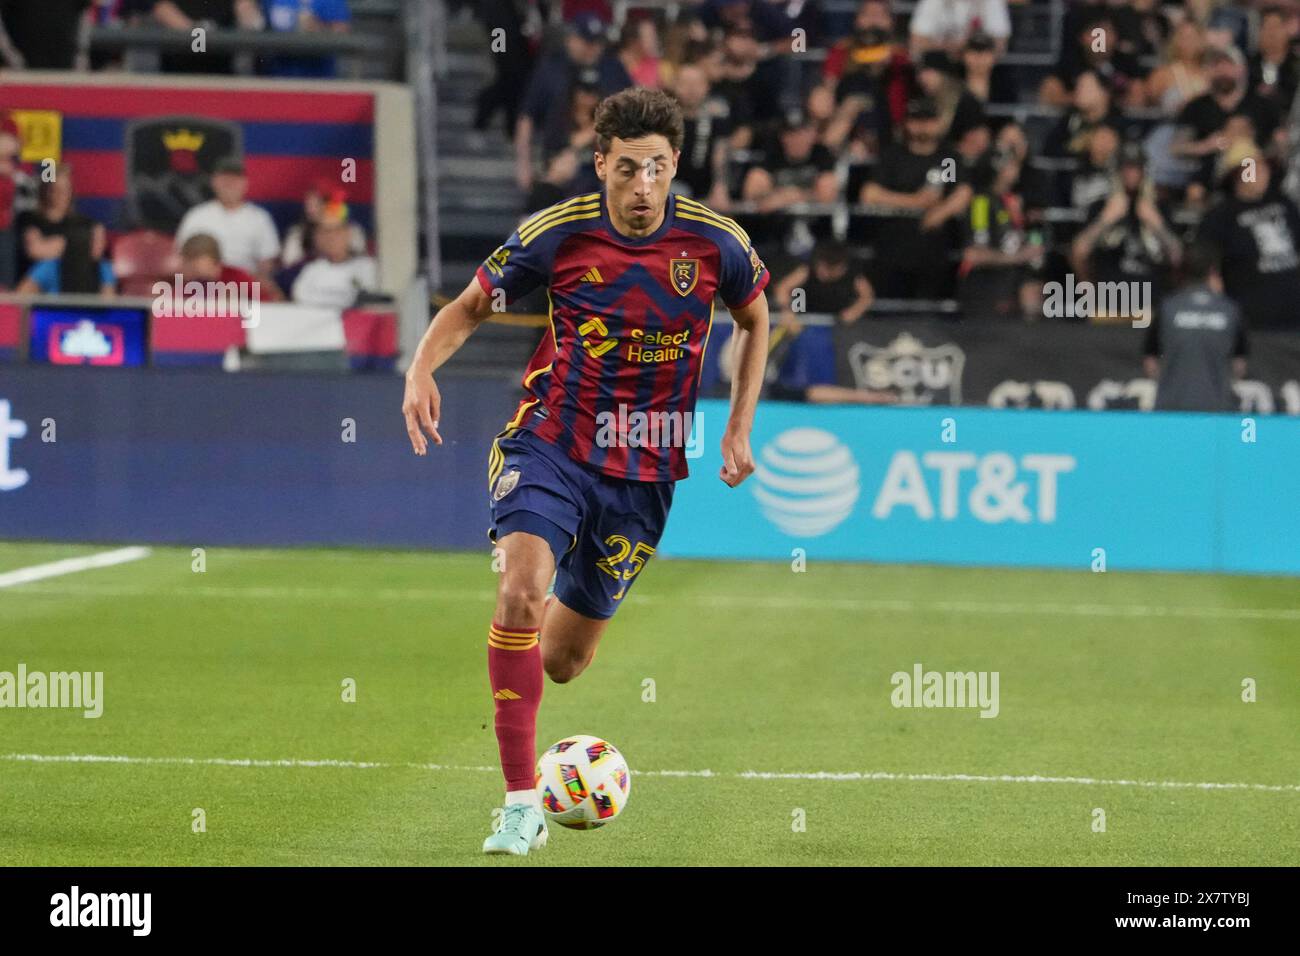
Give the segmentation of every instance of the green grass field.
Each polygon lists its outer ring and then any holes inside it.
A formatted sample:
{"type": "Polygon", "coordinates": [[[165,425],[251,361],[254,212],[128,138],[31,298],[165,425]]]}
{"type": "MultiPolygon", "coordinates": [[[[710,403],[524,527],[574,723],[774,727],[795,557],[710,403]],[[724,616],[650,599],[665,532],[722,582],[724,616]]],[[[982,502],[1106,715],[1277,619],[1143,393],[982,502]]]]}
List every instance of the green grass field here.
{"type": "MultiPolygon", "coordinates": [[[[479,855],[501,793],[484,657],[494,580],[489,555],[209,549],[206,573],[193,573],[188,549],[157,549],[143,560],[0,589],[0,669],[104,671],[104,715],[95,721],[70,710],[0,709],[0,865],[589,865],[643,864],[1092,865],[1293,864],[1300,856],[1300,591],[1290,579],[817,564],[798,574],[787,566],[656,560],[642,574],[590,669],[573,684],[546,686],[538,746],[580,731],[607,737],[628,755],[635,777],[628,810],[610,826],[590,833],[552,829],[550,846],[520,861],[479,855]],[[928,670],[999,672],[1000,714],[990,720],[969,709],[895,709],[889,676],[920,663],[928,670]],[[122,762],[37,761],[27,755],[126,757],[122,762]],[[1258,702],[1241,701],[1243,678],[1257,681],[1258,702]],[[193,809],[205,811],[207,833],[190,832],[193,809]],[[356,703],[341,700],[344,678],[357,681],[356,703]],[[346,761],[349,765],[263,764],[258,761],[346,761]],[[1105,812],[1105,832],[1093,832],[1095,808],[1105,812]],[[645,680],[654,680],[654,702],[643,702],[645,680]]],[[[0,543],[0,573],[106,548],[0,543]]]]}

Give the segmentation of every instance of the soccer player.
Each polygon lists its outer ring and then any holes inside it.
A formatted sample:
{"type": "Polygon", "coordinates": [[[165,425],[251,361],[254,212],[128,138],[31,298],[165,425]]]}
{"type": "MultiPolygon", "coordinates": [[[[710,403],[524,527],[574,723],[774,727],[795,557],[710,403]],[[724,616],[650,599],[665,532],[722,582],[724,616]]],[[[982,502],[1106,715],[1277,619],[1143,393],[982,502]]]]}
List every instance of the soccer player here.
{"type": "Polygon", "coordinates": [[[574,679],[590,663],[606,626],[659,542],[677,481],[688,476],[686,456],[702,363],[717,295],[735,319],[738,353],[730,413],[721,441],[721,480],[735,488],[754,470],[749,438],[766,359],[768,334],[767,270],[741,227],[698,202],[668,192],[678,166],[684,124],[679,104],[659,90],[629,89],[604,99],[596,110],[594,168],[604,190],[566,200],[531,216],[484,262],[460,297],[437,313],[407,371],[403,412],[414,452],[424,456],[430,440],[439,445],[440,394],[432,377],[488,315],[540,285],[549,288],[551,328],[528,365],[522,384],[527,394],[489,450],[490,535],[502,557],[495,612],[488,634],[488,666],[506,794],[500,826],[484,843],[483,852],[522,855],[546,844],[547,828],[534,784],[536,720],[545,672],[558,684],[574,679]]]}

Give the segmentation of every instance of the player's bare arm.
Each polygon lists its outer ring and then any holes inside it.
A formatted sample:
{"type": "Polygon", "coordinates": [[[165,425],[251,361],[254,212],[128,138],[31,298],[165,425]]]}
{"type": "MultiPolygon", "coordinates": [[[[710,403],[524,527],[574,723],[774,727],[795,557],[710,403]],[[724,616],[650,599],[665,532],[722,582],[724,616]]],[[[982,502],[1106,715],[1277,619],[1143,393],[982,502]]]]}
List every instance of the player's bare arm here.
{"type": "Polygon", "coordinates": [[[442,441],[439,431],[440,393],[432,376],[463,344],[492,310],[491,301],[476,280],[471,280],[465,289],[453,302],[439,310],[421,340],[406,374],[405,391],[402,410],[414,452],[418,455],[426,455],[429,437],[440,446],[442,441]]]}
{"type": "Polygon", "coordinates": [[[737,487],[755,470],[749,441],[758,398],[762,386],[768,351],[769,311],[765,293],[760,293],[748,304],[730,311],[737,326],[737,367],[732,383],[730,416],[721,444],[723,463],[719,476],[728,486],[737,487]]]}

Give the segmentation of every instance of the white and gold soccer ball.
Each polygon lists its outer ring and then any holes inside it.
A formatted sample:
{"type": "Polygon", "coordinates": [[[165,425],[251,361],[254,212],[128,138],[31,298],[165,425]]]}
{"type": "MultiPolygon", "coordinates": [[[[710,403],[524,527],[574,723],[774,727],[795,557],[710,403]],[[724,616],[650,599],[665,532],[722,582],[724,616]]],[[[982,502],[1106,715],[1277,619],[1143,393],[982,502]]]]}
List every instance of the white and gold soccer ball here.
{"type": "Polygon", "coordinates": [[[593,829],[604,825],[614,819],[625,807],[630,793],[631,777],[625,758],[611,743],[590,735],[573,735],[557,742],[544,752],[537,765],[536,788],[548,821],[573,829],[593,829]]]}

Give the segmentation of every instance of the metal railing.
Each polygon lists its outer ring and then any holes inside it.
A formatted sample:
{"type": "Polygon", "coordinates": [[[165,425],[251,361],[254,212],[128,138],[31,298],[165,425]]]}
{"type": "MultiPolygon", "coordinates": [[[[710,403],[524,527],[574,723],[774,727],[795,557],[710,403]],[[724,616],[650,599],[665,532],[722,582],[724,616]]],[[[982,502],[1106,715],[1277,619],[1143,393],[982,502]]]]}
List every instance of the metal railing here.
{"type": "MultiPolygon", "coordinates": [[[[258,56],[283,55],[314,57],[338,56],[352,63],[345,71],[354,77],[361,76],[360,63],[367,61],[390,61],[393,54],[392,46],[384,37],[360,32],[336,33],[296,32],[211,28],[204,34],[204,52],[211,55],[232,57],[235,73],[253,73],[253,58],[258,56]]],[[[86,39],[90,52],[125,53],[128,70],[135,72],[157,71],[160,55],[192,53],[194,40],[189,32],[148,24],[139,26],[95,25],[87,32],[86,39]]]]}

